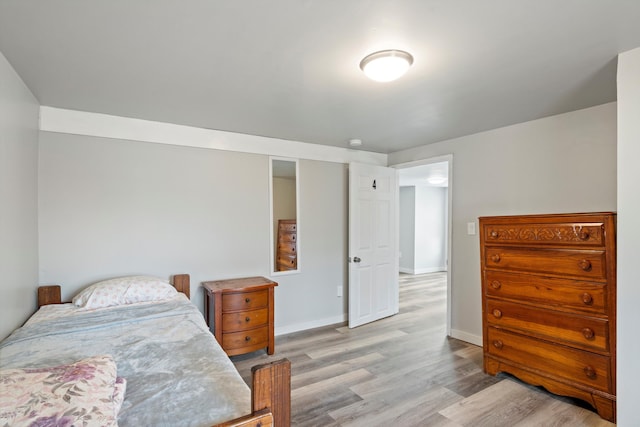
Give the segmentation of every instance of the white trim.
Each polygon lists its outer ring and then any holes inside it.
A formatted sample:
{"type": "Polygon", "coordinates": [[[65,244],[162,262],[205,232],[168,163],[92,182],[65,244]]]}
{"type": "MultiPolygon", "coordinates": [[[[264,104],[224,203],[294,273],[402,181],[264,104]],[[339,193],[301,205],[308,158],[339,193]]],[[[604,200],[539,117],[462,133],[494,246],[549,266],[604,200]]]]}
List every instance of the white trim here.
{"type": "Polygon", "coordinates": [[[461,340],[478,346],[483,346],[482,340],[482,336],[473,335],[463,331],[452,329],[450,336],[453,338],[461,340]]]}
{"type": "Polygon", "coordinates": [[[452,337],[452,331],[451,327],[452,319],[452,219],[453,213],[452,209],[453,203],[453,153],[435,157],[390,165],[388,166],[401,169],[435,163],[448,162],[448,189],[447,193],[448,197],[447,206],[448,211],[447,226],[447,257],[445,269],[447,273],[447,304],[446,327],[447,335],[452,337]]]}
{"type": "Polygon", "coordinates": [[[230,151],[290,157],[339,163],[348,163],[356,161],[362,163],[386,166],[388,156],[384,154],[338,147],[294,141],[216,130],[96,113],[40,106],[40,130],[51,132],[166,144],[230,151]]]}
{"type": "Polygon", "coordinates": [[[327,318],[301,323],[279,327],[276,326],[275,331],[276,336],[289,334],[292,333],[336,324],[341,324],[343,327],[347,319],[347,315],[345,312],[344,314],[327,318]]]}
{"type": "Polygon", "coordinates": [[[419,269],[413,269],[401,267],[399,268],[399,272],[413,275],[417,275],[430,273],[441,272],[446,272],[446,266],[442,266],[440,267],[423,268],[419,269]]]}

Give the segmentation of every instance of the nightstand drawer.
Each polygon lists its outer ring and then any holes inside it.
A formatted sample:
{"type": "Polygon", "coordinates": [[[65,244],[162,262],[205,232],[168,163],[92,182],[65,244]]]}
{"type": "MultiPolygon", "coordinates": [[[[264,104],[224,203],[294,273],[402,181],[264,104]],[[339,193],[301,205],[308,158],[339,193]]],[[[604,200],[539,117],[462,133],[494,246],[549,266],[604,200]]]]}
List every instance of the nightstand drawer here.
{"type": "Polygon", "coordinates": [[[223,333],[222,341],[222,345],[229,355],[235,354],[234,350],[240,350],[244,353],[252,351],[251,349],[259,349],[267,346],[269,339],[268,326],[258,328],[240,332],[228,333],[223,333]]]}
{"type": "Polygon", "coordinates": [[[222,327],[223,333],[239,331],[265,325],[267,325],[269,312],[267,308],[262,309],[229,313],[223,313],[222,318],[222,327]]]}
{"type": "Polygon", "coordinates": [[[268,306],[268,290],[261,290],[261,291],[234,293],[227,293],[222,296],[222,307],[223,313],[230,311],[243,310],[268,306]]]}

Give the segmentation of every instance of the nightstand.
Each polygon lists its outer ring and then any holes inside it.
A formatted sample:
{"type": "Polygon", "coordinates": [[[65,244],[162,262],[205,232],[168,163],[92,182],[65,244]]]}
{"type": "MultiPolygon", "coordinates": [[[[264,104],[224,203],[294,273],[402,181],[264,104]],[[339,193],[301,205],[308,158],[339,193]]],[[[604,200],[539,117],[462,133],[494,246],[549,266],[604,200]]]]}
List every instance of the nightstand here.
{"type": "Polygon", "coordinates": [[[262,277],[250,277],[244,278],[202,282],[205,293],[205,304],[204,309],[206,322],[212,330],[218,342],[229,356],[247,353],[266,347],[269,355],[273,354],[275,349],[274,332],[274,288],[278,283],[262,277]],[[213,324],[211,324],[211,312],[213,308],[213,324]]]}

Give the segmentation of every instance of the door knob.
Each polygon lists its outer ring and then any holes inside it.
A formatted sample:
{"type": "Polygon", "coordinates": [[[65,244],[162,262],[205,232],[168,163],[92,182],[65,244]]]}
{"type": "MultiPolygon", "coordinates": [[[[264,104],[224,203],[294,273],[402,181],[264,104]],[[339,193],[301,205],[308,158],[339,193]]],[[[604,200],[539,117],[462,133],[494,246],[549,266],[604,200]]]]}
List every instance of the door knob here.
{"type": "Polygon", "coordinates": [[[357,257],[354,257],[353,260],[354,263],[358,263],[361,262],[361,258],[357,257]]]}

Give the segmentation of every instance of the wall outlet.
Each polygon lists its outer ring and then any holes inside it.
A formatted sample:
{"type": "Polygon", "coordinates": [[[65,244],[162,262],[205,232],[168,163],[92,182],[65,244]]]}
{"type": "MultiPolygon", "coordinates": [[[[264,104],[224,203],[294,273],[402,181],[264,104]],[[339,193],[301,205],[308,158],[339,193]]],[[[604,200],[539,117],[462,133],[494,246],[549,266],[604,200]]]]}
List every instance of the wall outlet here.
{"type": "Polygon", "coordinates": [[[342,297],[343,295],[343,290],[342,286],[337,286],[337,297],[342,297]]]}

